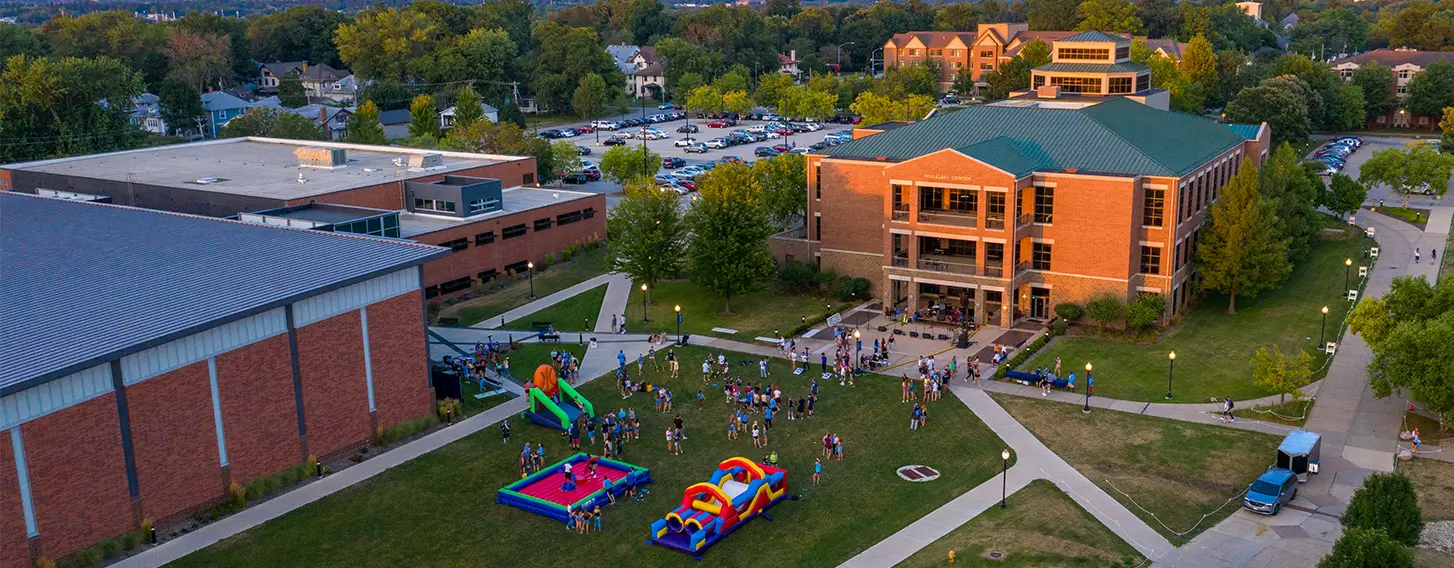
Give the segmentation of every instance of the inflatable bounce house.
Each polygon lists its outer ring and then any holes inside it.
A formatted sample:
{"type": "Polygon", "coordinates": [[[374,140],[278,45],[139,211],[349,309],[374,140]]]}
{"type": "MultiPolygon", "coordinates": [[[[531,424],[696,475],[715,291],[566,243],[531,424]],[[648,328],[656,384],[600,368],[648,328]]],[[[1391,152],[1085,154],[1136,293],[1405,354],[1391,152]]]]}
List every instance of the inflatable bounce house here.
{"type": "Polygon", "coordinates": [[[695,484],[686,489],[681,505],[663,518],[653,522],[648,543],[687,553],[699,559],[703,552],[749,520],[757,516],[786,497],[786,471],[779,468],[757,463],[742,457],[735,457],[723,461],[708,482],[695,484]]]}
{"type": "Polygon", "coordinates": [[[544,426],[564,431],[583,413],[593,419],[595,416],[592,404],[567,384],[559,380],[553,367],[547,364],[538,367],[531,381],[526,384],[530,406],[523,414],[524,418],[544,426]]]}
{"type": "Polygon", "coordinates": [[[577,453],[536,473],[509,485],[499,490],[496,502],[545,516],[563,522],[568,520],[568,511],[588,509],[608,502],[607,492],[617,495],[624,494],[631,487],[651,483],[649,469],[599,456],[577,453]],[[565,469],[566,464],[571,464],[571,473],[567,476],[565,469]],[[593,475],[590,465],[593,461],[596,466],[593,475]]]}

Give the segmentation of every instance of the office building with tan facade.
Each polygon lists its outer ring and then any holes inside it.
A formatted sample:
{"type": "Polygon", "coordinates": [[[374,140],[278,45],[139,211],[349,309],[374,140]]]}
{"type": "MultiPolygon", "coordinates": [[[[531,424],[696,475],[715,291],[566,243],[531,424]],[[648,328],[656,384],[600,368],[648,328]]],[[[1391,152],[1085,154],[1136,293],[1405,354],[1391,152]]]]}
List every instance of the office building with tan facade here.
{"type": "Polygon", "coordinates": [[[1270,130],[1264,125],[1226,125],[1200,117],[1156,109],[1124,98],[1111,98],[1104,103],[1077,109],[975,106],[910,124],[862,131],[860,138],[808,157],[807,235],[795,241],[774,239],[780,260],[815,260],[822,268],[870,280],[875,297],[909,312],[934,302],[965,303],[976,323],[1007,326],[1024,319],[1047,319],[1058,302],[1082,302],[1101,291],[1129,300],[1142,291],[1165,295],[1170,316],[1187,302],[1197,232],[1224,184],[1245,164],[1260,165],[1270,146],[1270,130]]]}

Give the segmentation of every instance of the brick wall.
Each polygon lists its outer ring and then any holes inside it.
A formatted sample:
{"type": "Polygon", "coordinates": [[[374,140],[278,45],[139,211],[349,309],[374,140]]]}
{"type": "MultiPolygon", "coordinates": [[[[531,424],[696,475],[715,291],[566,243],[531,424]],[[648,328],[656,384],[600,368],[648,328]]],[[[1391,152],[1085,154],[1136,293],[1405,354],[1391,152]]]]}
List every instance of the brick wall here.
{"type": "Polygon", "coordinates": [[[816,250],[812,243],[806,240],[807,227],[800,227],[774,235],[769,240],[769,247],[776,262],[780,266],[789,261],[802,261],[813,262],[813,254],[816,250]]]}
{"type": "Polygon", "coordinates": [[[371,438],[363,353],[361,320],[358,311],[352,311],[302,327],[296,330],[309,453],[318,456],[325,456],[371,438]]]}
{"type": "Polygon", "coordinates": [[[421,293],[417,291],[372,304],[367,308],[371,357],[378,425],[385,428],[426,414],[432,410],[433,400],[424,363],[427,359],[423,338],[425,333],[421,303],[421,293]]]}
{"type": "Polygon", "coordinates": [[[19,487],[9,430],[0,430],[0,567],[12,568],[28,567],[32,565],[23,515],[23,507],[18,493],[19,487]]]}
{"type": "MultiPolygon", "coordinates": [[[[1049,175],[1043,177],[1046,182],[1056,184],[1053,194],[1053,223],[1041,229],[1043,240],[1053,240],[1051,272],[1104,277],[1125,280],[1139,269],[1140,251],[1140,205],[1132,178],[1090,176],[1049,175]]],[[[1023,252],[1028,255],[1030,247],[1025,244],[1023,252]]]]}
{"type": "Polygon", "coordinates": [[[215,422],[213,417],[207,361],[201,361],[127,387],[127,400],[144,516],[155,519],[164,519],[222,497],[225,493],[217,453],[215,422]]]}
{"type": "Polygon", "coordinates": [[[115,394],[109,393],[64,410],[30,421],[21,426],[42,554],[51,558],[64,556],[102,539],[109,538],[135,528],[128,488],[115,394]]]}
{"type": "Polygon", "coordinates": [[[219,392],[229,460],[229,469],[232,480],[245,484],[303,461],[299,443],[289,344],[285,333],[217,356],[219,392]]]}

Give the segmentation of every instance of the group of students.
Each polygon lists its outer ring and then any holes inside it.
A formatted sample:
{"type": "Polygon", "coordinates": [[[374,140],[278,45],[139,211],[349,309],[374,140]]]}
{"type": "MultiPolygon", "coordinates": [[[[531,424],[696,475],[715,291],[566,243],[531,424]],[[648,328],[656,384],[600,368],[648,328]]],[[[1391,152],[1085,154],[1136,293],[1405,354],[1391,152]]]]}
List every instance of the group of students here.
{"type": "MultiPolygon", "coordinates": [[[[583,509],[577,510],[572,510],[568,504],[567,509],[567,531],[573,531],[579,534],[586,534],[592,532],[601,532],[602,518],[602,511],[600,506],[596,505],[593,509],[588,511],[583,509]]],[[[608,490],[607,494],[612,495],[608,490]]],[[[614,495],[612,499],[614,503],[614,495]]]]}

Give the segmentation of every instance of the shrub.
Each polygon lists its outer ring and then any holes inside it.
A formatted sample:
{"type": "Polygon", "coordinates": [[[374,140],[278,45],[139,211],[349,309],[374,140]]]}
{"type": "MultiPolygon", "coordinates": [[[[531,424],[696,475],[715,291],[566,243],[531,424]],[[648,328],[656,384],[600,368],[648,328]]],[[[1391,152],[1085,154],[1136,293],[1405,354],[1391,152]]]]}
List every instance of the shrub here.
{"type": "Polygon", "coordinates": [[[319,458],[315,455],[309,455],[306,462],[295,468],[296,472],[295,477],[291,480],[295,482],[306,478],[315,476],[319,465],[319,458]]]}
{"type": "Polygon", "coordinates": [[[1166,303],[1163,296],[1155,293],[1143,292],[1125,309],[1125,315],[1128,327],[1138,332],[1145,332],[1156,326],[1161,316],[1165,313],[1166,303]]]}
{"type": "Polygon", "coordinates": [[[138,530],[126,533],[122,538],[122,546],[125,551],[132,551],[139,547],[147,539],[147,535],[145,531],[138,530]]]}
{"type": "Polygon", "coordinates": [[[452,398],[446,398],[439,401],[437,406],[439,419],[445,420],[447,414],[451,414],[455,417],[462,418],[461,411],[461,404],[460,400],[452,398]]]}
{"type": "Polygon", "coordinates": [[[35,563],[35,568],[57,568],[57,564],[55,561],[43,556],[37,559],[35,563]]]}
{"type": "Polygon", "coordinates": [[[820,272],[815,263],[803,261],[791,261],[784,264],[780,272],[780,278],[788,290],[795,293],[803,293],[815,291],[820,288],[819,278],[820,272]]]}
{"type": "Polygon", "coordinates": [[[541,269],[546,268],[555,263],[555,255],[552,253],[547,253],[542,264],[541,269]]]}
{"type": "Polygon", "coordinates": [[[1084,309],[1078,304],[1071,302],[1066,302],[1055,305],[1054,309],[1055,313],[1064,320],[1069,321],[1074,321],[1080,319],[1084,314],[1084,309]]]}
{"type": "Polygon", "coordinates": [[[120,555],[122,551],[122,542],[120,536],[101,543],[100,548],[103,557],[107,559],[116,557],[120,555]]]}
{"type": "Polygon", "coordinates": [[[384,432],[383,439],[384,445],[392,444],[400,440],[426,430],[435,424],[439,421],[438,415],[427,415],[422,417],[395,425],[384,432]]]}
{"type": "Polygon", "coordinates": [[[1086,303],[1085,308],[1086,316],[1096,323],[1099,329],[1103,330],[1106,326],[1116,322],[1124,316],[1125,307],[1121,300],[1113,294],[1101,293],[1094,296],[1086,303]]]}
{"type": "Polygon", "coordinates": [[[1346,530],[1335,544],[1330,554],[1317,563],[1317,568],[1411,568],[1415,566],[1412,552],[1388,535],[1385,531],[1376,529],[1356,528],[1346,530]]]}
{"type": "Polygon", "coordinates": [[[1063,335],[1067,332],[1068,325],[1065,319],[1058,319],[1052,325],[1052,335],[1056,336],[1063,335]]]}
{"type": "Polygon", "coordinates": [[[841,276],[838,279],[834,289],[835,296],[840,300],[845,302],[857,299],[860,300],[867,298],[869,290],[870,284],[868,280],[864,278],[855,278],[847,276],[841,276]]]}
{"type": "Polygon", "coordinates": [[[247,500],[246,497],[246,488],[238,482],[232,481],[229,486],[230,506],[235,510],[240,510],[246,507],[247,500]]]}
{"type": "Polygon", "coordinates": [[[94,546],[82,550],[74,554],[75,562],[81,566],[94,566],[102,562],[103,555],[99,547],[94,546]]]}
{"type": "Polygon", "coordinates": [[[818,273],[818,285],[819,289],[826,289],[829,287],[834,285],[838,279],[836,271],[829,269],[826,270],[820,269],[818,273]]]}
{"type": "Polygon", "coordinates": [[[1362,487],[1355,491],[1342,518],[1342,524],[1345,529],[1374,529],[1386,532],[1388,537],[1409,546],[1417,546],[1423,524],[1415,490],[1409,478],[1397,473],[1375,473],[1366,478],[1362,487]]]}

